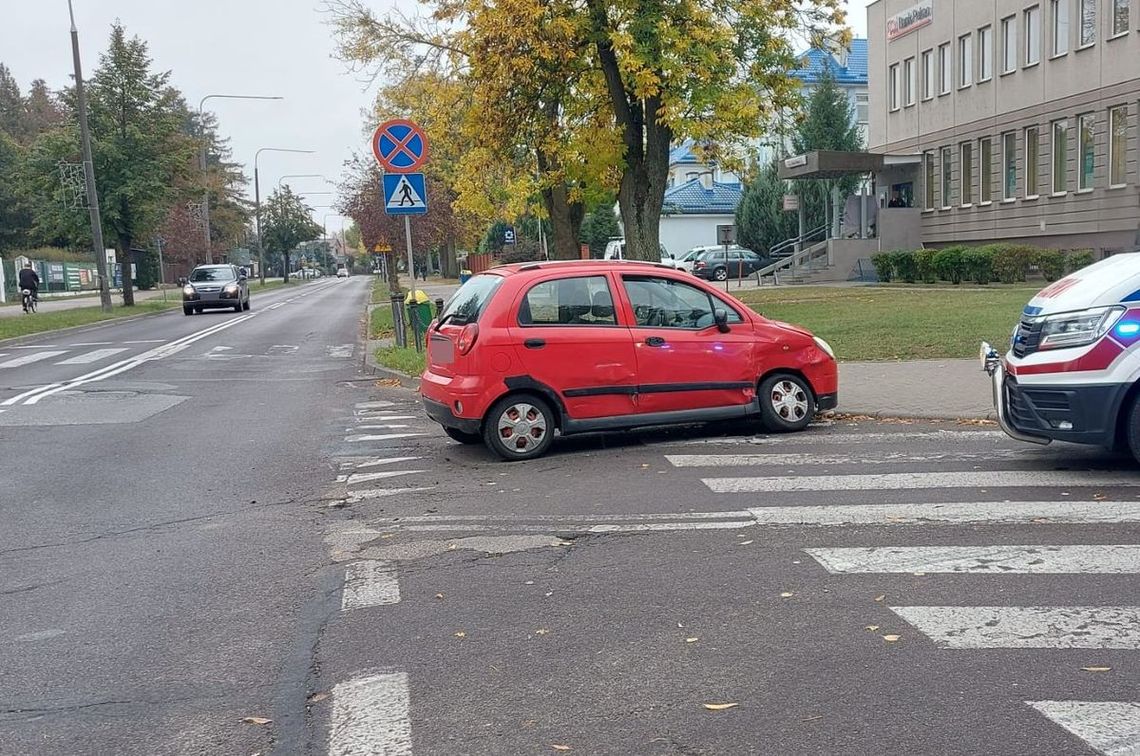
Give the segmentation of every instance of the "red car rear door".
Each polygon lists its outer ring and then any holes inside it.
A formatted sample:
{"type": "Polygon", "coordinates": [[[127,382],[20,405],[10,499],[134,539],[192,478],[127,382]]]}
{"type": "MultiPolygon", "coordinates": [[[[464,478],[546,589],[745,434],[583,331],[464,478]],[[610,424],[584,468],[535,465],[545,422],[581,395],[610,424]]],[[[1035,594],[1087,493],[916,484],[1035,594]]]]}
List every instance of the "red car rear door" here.
{"type": "Polygon", "coordinates": [[[637,413],[647,413],[744,405],[754,400],[757,375],[755,363],[755,337],[751,322],[734,306],[696,284],[677,278],[653,274],[622,274],[623,307],[628,309],[638,369],[637,413]],[[730,330],[723,334],[715,324],[714,313],[718,308],[726,311],[730,330]]]}
{"type": "Polygon", "coordinates": [[[608,274],[576,275],[571,272],[553,272],[524,288],[515,304],[515,316],[510,330],[517,356],[531,378],[557,391],[561,397],[571,418],[582,419],[629,415],[635,411],[636,361],[631,332],[615,312],[613,290],[615,282],[608,274]]]}

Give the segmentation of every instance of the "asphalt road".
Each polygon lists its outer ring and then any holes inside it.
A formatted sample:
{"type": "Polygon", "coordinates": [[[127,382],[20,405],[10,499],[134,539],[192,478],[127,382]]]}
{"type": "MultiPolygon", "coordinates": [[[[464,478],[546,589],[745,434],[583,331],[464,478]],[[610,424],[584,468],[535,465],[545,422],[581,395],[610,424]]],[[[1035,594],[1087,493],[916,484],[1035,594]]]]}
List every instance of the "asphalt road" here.
{"type": "Polygon", "coordinates": [[[379,385],[348,357],[367,287],[353,279],[258,296],[250,321],[236,315],[164,316],[0,354],[65,352],[0,372],[0,453],[8,477],[0,518],[0,753],[544,754],[1135,754],[1140,746],[1140,594],[1140,478],[1132,461],[1093,449],[1021,446],[984,425],[831,422],[792,437],[756,436],[744,426],[573,438],[531,464],[500,464],[483,449],[449,442],[423,415],[412,391],[379,385]],[[101,365],[56,365],[82,350],[118,348],[149,333],[164,343],[130,346],[159,354],[102,381],[66,383],[101,365]],[[174,351],[178,338],[229,321],[237,323],[174,351]],[[57,382],[65,389],[27,404],[57,382]]]}

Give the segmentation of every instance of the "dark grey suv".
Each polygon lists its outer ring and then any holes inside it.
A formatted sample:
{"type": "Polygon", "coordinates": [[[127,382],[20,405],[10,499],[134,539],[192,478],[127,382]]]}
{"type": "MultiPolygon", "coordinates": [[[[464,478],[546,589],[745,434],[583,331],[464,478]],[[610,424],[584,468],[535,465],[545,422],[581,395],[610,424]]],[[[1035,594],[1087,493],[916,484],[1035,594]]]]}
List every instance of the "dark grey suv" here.
{"type": "Polygon", "coordinates": [[[199,266],[193,270],[183,286],[183,311],[185,315],[200,313],[205,309],[232,308],[237,312],[250,309],[250,295],[247,278],[243,270],[233,265],[224,264],[199,266]]]}

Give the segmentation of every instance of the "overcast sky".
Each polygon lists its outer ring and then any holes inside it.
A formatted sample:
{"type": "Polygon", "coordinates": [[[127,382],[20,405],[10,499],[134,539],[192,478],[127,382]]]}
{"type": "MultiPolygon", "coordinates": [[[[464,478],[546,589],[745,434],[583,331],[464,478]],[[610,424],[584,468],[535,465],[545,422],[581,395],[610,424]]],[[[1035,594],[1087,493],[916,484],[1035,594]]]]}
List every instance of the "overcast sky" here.
{"type": "MultiPolygon", "coordinates": [[[[315,150],[313,156],[263,152],[259,164],[263,197],[286,174],[321,174],[336,182],[343,163],[354,151],[368,149],[361,111],[372,101],[372,90],[332,56],[334,44],[318,0],[74,0],[85,74],[89,77],[108,38],[111,24],[118,18],[130,33],[147,41],[156,70],[172,70],[172,80],[194,108],[208,94],[278,95],[286,98],[279,102],[210,100],[205,107],[218,115],[222,135],[229,137],[235,160],[245,164],[252,179],[254,153],[263,146],[315,150]]],[[[0,0],[0,62],[7,64],[24,91],[33,79],[44,78],[53,89],[67,86],[72,68],[66,0],[0,0]]],[[[288,180],[313,205],[331,205],[335,196],[314,193],[335,190],[317,177],[288,180]]],[[[866,36],[865,0],[852,0],[850,21],[858,36],[866,36]]],[[[371,0],[378,12],[396,6],[413,11],[415,0],[371,0]]],[[[321,223],[332,208],[316,208],[316,220],[321,223]]],[[[329,216],[329,230],[341,228],[342,218],[329,216]]]]}

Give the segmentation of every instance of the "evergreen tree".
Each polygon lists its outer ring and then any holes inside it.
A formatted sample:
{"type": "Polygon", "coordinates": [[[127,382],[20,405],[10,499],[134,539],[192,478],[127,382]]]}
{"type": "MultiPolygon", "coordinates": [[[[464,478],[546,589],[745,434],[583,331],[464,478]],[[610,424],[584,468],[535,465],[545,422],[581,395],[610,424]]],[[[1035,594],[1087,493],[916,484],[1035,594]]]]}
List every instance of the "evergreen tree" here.
{"type": "Polygon", "coordinates": [[[0,62],[0,132],[6,133],[15,140],[23,142],[23,113],[24,101],[18,84],[7,67],[0,62]]]}
{"type": "Polygon", "coordinates": [[[611,200],[597,205],[589,212],[583,222],[580,233],[580,242],[589,245],[591,257],[599,258],[603,256],[607,242],[612,238],[621,236],[621,229],[611,200]]]}
{"type": "Polygon", "coordinates": [[[788,191],[786,183],[778,178],[778,163],[772,162],[762,168],[753,180],[746,185],[741,201],[737,208],[735,221],[738,232],[738,241],[741,245],[765,256],[771,247],[798,234],[798,218],[796,213],[783,211],[783,197],[788,191]]]}

